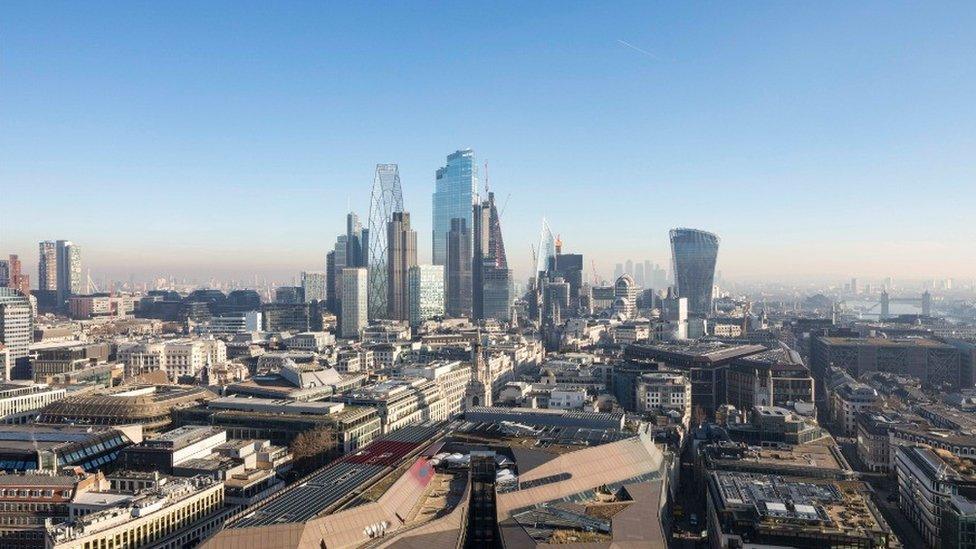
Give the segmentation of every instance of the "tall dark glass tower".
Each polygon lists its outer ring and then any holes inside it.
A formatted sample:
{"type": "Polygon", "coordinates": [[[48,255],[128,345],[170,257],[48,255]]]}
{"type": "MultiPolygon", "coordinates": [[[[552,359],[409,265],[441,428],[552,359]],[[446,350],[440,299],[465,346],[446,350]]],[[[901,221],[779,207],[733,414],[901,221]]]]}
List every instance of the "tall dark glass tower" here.
{"type": "Polygon", "coordinates": [[[411,229],[410,216],[408,212],[393,212],[392,218],[387,225],[387,250],[388,254],[387,269],[387,318],[395,320],[409,320],[408,293],[408,273],[410,268],[417,265],[417,232],[411,229]]]}
{"type": "Polygon", "coordinates": [[[448,248],[445,278],[445,310],[448,317],[465,318],[472,316],[472,256],[471,245],[472,241],[471,232],[464,218],[453,218],[451,222],[451,230],[448,234],[447,244],[448,248]]]}
{"type": "Polygon", "coordinates": [[[477,319],[495,319],[506,322],[510,319],[512,296],[512,273],[508,266],[500,224],[500,220],[494,199],[494,193],[488,192],[488,199],[473,207],[474,228],[473,232],[472,291],[473,316],[477,319]]]}
{"type": "Polygon", "coordinates": [[[432,197],[432,263],[436,265],[447,265],[447,238],[451,228],[452,220],[457,218],[464,219],[469,230],[473,228],[472,207],[477,201],[477,185],[478,175],[473,150],[463,149],[448,155],[446,165],[436,170],[435,190],[432,197]]]}
{"type": "Polygon", "coordinates": [[[696,229],[678,228],[670,231],[670,239],[672,252],[673,270],[675,277],[675,289],[679,297],[687,298],[690,312],[700,316],[709,314],[712,307],[712,293],[719,241],[718,235],[696,229]]]}

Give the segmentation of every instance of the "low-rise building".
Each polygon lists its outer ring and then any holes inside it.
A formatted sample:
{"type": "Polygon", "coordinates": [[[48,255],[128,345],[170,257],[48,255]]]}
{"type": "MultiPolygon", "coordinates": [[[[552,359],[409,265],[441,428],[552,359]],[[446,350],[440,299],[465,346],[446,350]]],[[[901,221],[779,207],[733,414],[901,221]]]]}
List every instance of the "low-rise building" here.
{"type": "Polygon", "coordinates": [[[419,377],[388,379],[375,385],[353,391],[342,396],[341,400],[348,404],[373,408],[378,412],[381,422],[383,434],[388,434],[405,426],[432,421],[442,421],[448,419],[449,402],[442,398],[442,391],[433,380],[419,377]]]}
{"type": "Polygon", "coordinates": [[[942,539],[960,538],[961,531],[951,532],[942,528],[952,525],[951,521],[943,524],[943,515],[952,513],[951,497],[966,494],[970,506],[974,504],[972,498],[976,493],[976,465],[971,460],[955,456],[948,451],[920,446],[899,446],[896,451],[895,465],[898,483],[899,506],[921,535],[928,548],[944,547],[942,539]]]}
{"type": "Polygon", "coordinates": [[[773,474],[750,474],[734,472],[712,472],[707,487],[707,526],[709,543],[715,548],[760,547],[847,547],[868,549],[888,547],[896,539],[883,517],[870,498],[870,489],[863,483],[851,481],[844,482],[824,480],[816,481],[795,479],[773,474]]]}
{"type": "Polygon", "coordinates": [[[230,438],[238,439],[266,439],[277,445],[287,446],[301,433],[319,429],[329,433],[332,448],[338,453],[354,451],[373,440],[381,431],[381,421],[376,410],[370,407],[352,406],[337,402],[306,402],[282,399],[231,396],[216,399],[199,406],[177,410],[174,414],[176,422],[181,425],[211,425],[225,428],[230,438]]]}
{"type": "Polygon", "coordinates": [[[446,404],[446,417],[453,417],[461,412],[464,404],[465,390],[472,374],[470,364],[459,361],[434,361],[426,364],[405,366],[399,369],[398,375],[407,378],[423,378],[434,381],[440,391],[440,397],[446,404]]]}
{"type": "Polygon", "coordinates": [[[638,379],[637,386],[637,411],[645,414],[662,413],[673,417],[677,423],[689,426],[691,415],[691,382],[685,375],[679,372],[670,372],[663,371],[643,373],[638,379]]]}
{"type": "Polygon", "coordinates": [[[107,503],[95,511],[90,504],[84,514],[78,514],[66,521],[48,526],[46,536],[48,549],[89,549],[113,547],[185,547],[196,546],[220,528],[228,511],[224,506],[224,483],[202,476],[188,479],[172,479],[148,489],[133,493],[130,497],[111,497],[114,493],[87,492],[82,495],[83,501],[93,504],[103,500],[107,503]]]}
{"type": "Polygon", "coordinates": [[[45,384],[30,384],[26,385],[8,384],[0,384],[0,423],[25,423],[37,415],[40,409],[53,402],[67,396],[67,390],[62,387],[52,387],[45,384]]]}
{"type": "Polygon", "coordinates": [[[39,549],[45,547],[45,525],[48,521],[61,522],[69,519],[69,505],[75,495],[98,486],[101,479],[101,474],[88,474],[81,471],[67,469],[60,472],[21,474],[0,474],[0,547],[39,549]]]}

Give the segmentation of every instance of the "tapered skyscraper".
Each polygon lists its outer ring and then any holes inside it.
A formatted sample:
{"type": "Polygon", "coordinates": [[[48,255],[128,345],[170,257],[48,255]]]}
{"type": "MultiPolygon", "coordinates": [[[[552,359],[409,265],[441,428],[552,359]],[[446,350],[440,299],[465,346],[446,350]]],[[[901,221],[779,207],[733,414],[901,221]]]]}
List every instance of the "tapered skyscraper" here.
{"type": "Polygon", "coordinates": [[[476,319],[494,319],[505,321],[510,319],[512,297],[512,274],[507,265],[507,259],[501,232],[500,221],[494,199],[494,193],[488,192],[488,199],[472,208],[474,221],[472,274],[473,284],[473,314],[476,319]]]}
{"type": "Polygon", "coordinates": [[[694,314],[702,316],[710,314],[712,306],[712,293],[719,242],[718,236],[712,233],[694,229],[678,228],[670,231],[670,239],[672,252],[673,270],[675,278],[674,286],[678,297],[687,298],[689,311],[694,314]]]}
{"type": "Polygon", "coordinates": [[[410,268],[417,265],[417,232],[411,229],[409,212],[393,212],[392,218],[387,225],[388,254],[387,269],[388,274],[387,279],[387,318],[395,320],[409,320],[410,316],[408,293],[408,273],[410,268]]]}
{"type": "Polygon", "coordinates": [[[445,265],[447,261],[447,240],[451,227],[451,219],[464,219],[468,229],[473,228],[472,215],[472,206],[476,204],[478,179],[477,170],[473,150],[463,149],[448,155],[446,165],[436,170],[435,189],[432,199],[432,263],[438,265],[445,265]]]}
{"type": "Polygon", "coordinates": [[[394,212],[403,212],[403,201],[401,185],[397,164],[377,164],[373,184],[369,217],[369,233],[373,235],[369,242],[368,263],[369,305],[368,310],[370,318],[384,318],[388,312],[388,281],[387,254],[388,239],[383,237],[387,232],[387,224],[393,217],[394,212]]]}

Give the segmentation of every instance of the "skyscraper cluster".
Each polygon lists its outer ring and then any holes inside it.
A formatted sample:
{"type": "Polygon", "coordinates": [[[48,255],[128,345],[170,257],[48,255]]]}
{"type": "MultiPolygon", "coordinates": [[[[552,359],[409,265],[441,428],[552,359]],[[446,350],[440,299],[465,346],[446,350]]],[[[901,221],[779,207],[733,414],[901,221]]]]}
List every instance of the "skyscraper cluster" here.
{"type": "Polygon", "coordinates": [[[340,334],[350,338],[370,319],[386,319],[419,323],[426,319],[441,316],[510,320],[513,297],[512,273],[508,266],[501,230],[501,223],[493,192],[480,197],[474,151],[465,148],[448,155],[446,165],[436,170],[432,203],[432,266],[417,264],[418,239],[405,206],[397,164],[378,164],[373,179],[368,228],[363,228],[356,213],[348,212],[345,234],[339,235],[333,248],[326,255],[325,284],[325,303],[340,319],[340,334]],[[364,283],[359,269],[366,273],[364,283]],[[361,307],[364,298],[367,306],[361,307]]]}

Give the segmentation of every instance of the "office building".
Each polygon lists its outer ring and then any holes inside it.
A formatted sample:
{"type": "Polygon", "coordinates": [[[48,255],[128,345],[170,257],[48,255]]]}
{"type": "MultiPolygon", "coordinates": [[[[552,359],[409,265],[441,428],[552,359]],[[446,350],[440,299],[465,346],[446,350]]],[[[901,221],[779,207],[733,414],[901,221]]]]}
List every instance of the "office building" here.
{"type": "Polygon", "coordinates": [[[216,335],[221,335],[226,336],[241,333],[248,333],[262,331],[262,314],[260,310],[242,312],[227,313],[212,317],[208,323],[201,328],[201,332],[216,335]]]}
{"type": "Polygon", "coordinates": [[[304,297],[303,292],[303,287],[299,286],[282,286],[275,288],[275,303],[280,304],[303,304],[307,302],[304,297]]]}
{"type": "Polygon", "coordinates": [[[814,403],[814,381],[798,353],[788,348],[778,348],[734,360],[728,367],[727,376],[727,402],[741,410],[748,410],[755,406],[772,406],[787,407],[797,402],[814,403]]]}
{"type": "Polygon", "coordinates": [[[409,320],[412,325],[418,325],[426,320],[437,317],[443,317],[445,313],[444,293],[444,267],[440,265],[413,265],[408,272],[408,298],[409,320]]]}
{"type": "Polygon", "coordinates": [[[346,257],[346,246],[347,238],[344,234],[338,236],[333,250],[327,257],[327,263],[331,258],[331,269],[328,274],[330,289],[333,293],[333,299],[330,301],[332,313],[337,314],[341,312],[342,288],[342,270],[347,266],[346,257]]]}
{"type": "MultiPolygon", "coordinates": [[[[694,342],[677,341],[648,344],[633,344],[625,347],[625,358],[636,365],[657,369],[661,366],[683,372],[690,378],[692,386],[692,401],[693,413],[699,408],[702,414],[713,415],[716,408],[727,402],[726,387],[726,370],[731,363],[738,359],[763,352],[766,348],[760,345],[732,345],[713,342],[694,342]]],[[[624,376],[625,368],[620,368],[621,372],[614,371],[614,390],[622,406],[633,401],[633,378],[624,376]]]]}
{"type": "Polygon", "coordinates": [[[712,307],[712,297],[715,269],[720,238],[711,233],[694,229],[679,228],[670,231],[670,238],[675,281],[674,285],[678,296],[688,298],[689,311],[694,315],[703,316],[710,314],[712,307]]]}
{"type": "Polygon", "coordinates": [[[342,338],[358,338],[361,330],[366,326],[368,318],[368,278],[367,269],[363,267],[347,267],[342,270],[342,303],[340,319],[340,333],[342,338]]]}
{"type": "MultiPolygon", "coordinates": [[[[218,530],[229,512],[224,506],[224,483],[203,475],[190,478],[173,478],[164,483],[156,483],[150,488],[132,492],[121,498],[118,490],[90,491],[83,500],[90,503],[90,507],[81,512],[74,512],[67,521],[48,526],[45,546],[49,549],[66,549],[123,547],[194,547],[218,530]]],[[[79,508],[77,500],[71,504],[79,508]]]]}
{"type": "Polygon", "coordinates": [[[12,376],[16,379],[30,379],[29,367],[27,363],[28,349],[32,339],[33,322],[32,311],[28,298],[16,290],[9,288],[0,288],[0,343],[7,349],[8,359],[12,365],[12,376]]]}
{"type": "Polygon", "coordinates": [[[972,526],[972,518],[960,520],[960,516],[972,515],[976,500],[976,469],[970,459],[958,457],[947,451],[914,445],[903,445],[894,450],[896,476],[898,481],[899,507],[922,537],[926,547],[931,548],[953,547],[953,539],[958,540],[962,532],[958,530],[960,525],[972,526]],[[943,522],[943,517],[951,519],[943,522]]]}
{"type": "Polygon", "coordinates": [[[57,247],[54,241],[41,241],[39,245],[38,280],[38,290],[43,291],[56,291],[58,283],[57,258],[57,247]]]}
{"type": "Polygon", "coordinates": [[[350,212],[346,217],[345,261],[344,266],[351,267],[363,267],[367,266],[368,256],[368,244],[369,234],[368,229],[363,229],[357,214],[350,212]]]}
{"type": "Polygon", "coordinates": [[[39,410],[48,404],[65,397],[67,393],[66,389],[61,387],[52,387],[45,384],[18,385],[10,384],[0,384],[0,423],[26,423],[35,416],[39,410]]]}
{"type": "Polygon", "coordinates": [[[387,302],[389,294],[388,285],[389,270],[387,266],[389,239],[384,237],[388,230],[388,224],[392,219],[394,214],[404,210],[401,183],[397,164],[377,164],[374,176],[369,213],[369,232],[372,237],[369,241],[368,250],[368,263],[359,266],[368,266],[369,271],[368,276],[368,318],[377,319],[387,317],[389,306],[387,302]]]}
{"type": "Polygon", "coordinates": [[[467,318],[472,316],[472,253],[471,248],[472,240],[470,228],[465,218],[453,218],[451,222],[451,229],[447,236],[446,277],[445,284],[445,308],[447,316],[454,318],[467,318]]]}
{"type": "Polygon", "coordinates": [[[408,212],[393,212],[392,218],[387,224],[387,279],[386,283],[387,295],[386,306],[387,304],[386,318],[393,320],[409,320],[410,316],[408,293],[408,271],[417,265],[417,232],[411,229],[410,216],[408,212]]]}
{"type": "Polygon", "coordinates": [[[613,306],[616,312],[622,314],[625,318],[629,318],[635,315],[636,310],[637,287],[631,275],[625,274],[617,279],[614,285],[614,302],[613,306]]]}
{"type": "Polygon", "coordinates": [[[494,198],[494,193],[489,192],[487,200],[474,206],[472,210],[474,219],[473,236],[472,284],[473,292],[473,316],[477,319],[493,319],[506,322],[510,319],[512,298],[512,273],[508,266],[498,213],[494,198]]]}
{"type": "Polygon", "coordinates": [[[914,377],[934,386],[942,385],[953,388],[971,387],[972,383],[964,383],[963,379],[970,376],[962,372],[962,355],[959,348],[935,339],[920,337],[816,337],[811,340],[811,369],[816,376],[823,376],[829,366],[840,367],[856,379],[867,372],[878,371],[914,377]]]}
{"type": "Polygon", "coordinates": [[[718,471],[707,474],[707,527],[710,546],[716,548],[759,547],[794,547],[798,548],[839,547],[866,549],[885,548],[896,539],[884,518],[870,500],[871,489],[864,483],[792,478],[773,474],[755,474],[727,471],[718,471]]]}
{"type": "Polygon", "coordinates": [[[69,396],[51,403],[40,411],[38,422],[46,424],[98,426],[125,426],[137,424],[142,425],[142,432],[149,434],[168,430],[171,426],[172,414],[175,409],[194,405],[215,398],[215,394],[202,387],[178,385],[128,386],[69,396]]]}
{"type": "Polygon", "coordinates": [[[0,547],[24,549],[44,549],[45,543],[46,522],[50,521],[55,523],[67,520],[71,501],[97,484],[98,480],[102,478],[101,474],[77,473],[73,471],[65,471],[57,474],[41,475],[33,473],[8,474],[0,475],[0,547]]]}
{"type": "Polygon", "coordinates": [[[8,260],[0,260],[0,287],[8,287],[18,291],[25,296],[29,296],[31,292],[29,275],[23,272],[22,263],[17,254],[11,254],[8,260]]]}
{"type": "Polygon", "coordinates": [[[69,241],[59,240],[56,242],[57,288],[57,299],[59,307],[65,307],[69,296],[82,293],[81,247],[69,241]]]}
{"type": "Polygon", "coordinates": [[[268,303],[261,306],[261,318],[264,331],[273,332],[302,332],[311,330],[310,305],[305,303],[268,303]]]}
{"type": "Polygon", "coordinates": [[[305,303],[309,303],[315,301],[326,301],[327,297],[327,276],[325,272],[321,271],[303,271],[301,274],[301,286],[305,303]]]}
{"type": "Polygon", "coordinates": [[[671,416],[679,423],[688,426],[690,421],[692,408],[692,387],[689,378],[682,373],[661,371],[644,373],[637,380],[637,389],[636,407],[638,412],[647,414],[654,413],[663,413],[671,416]]]}
{"type": "Polygon", "coordinates": [[[435,176],[435,189],[432,200],[433,227],[432,232],[432,264],[443,265],[447,263],[447,236],[451,229],[451,220],[456,219],[464,219],[467,227],[473,227],[472,216],[472,206],[476,204],[477,198],[478,174],[473,150],[463,149],[448,155],[446,165],[438,169],[435,176]]]}
{"type": "Polygon", "coordinates": [[[327,281],[326,288],[326,305],[328,310],[334,314],[338,314],[338,304],[339,300],[336,294],[337,286],[336,279],[340,277],[340,272],[336,267],[336,254],[333,249],[326,254],[326,277],[327,281]]]}

